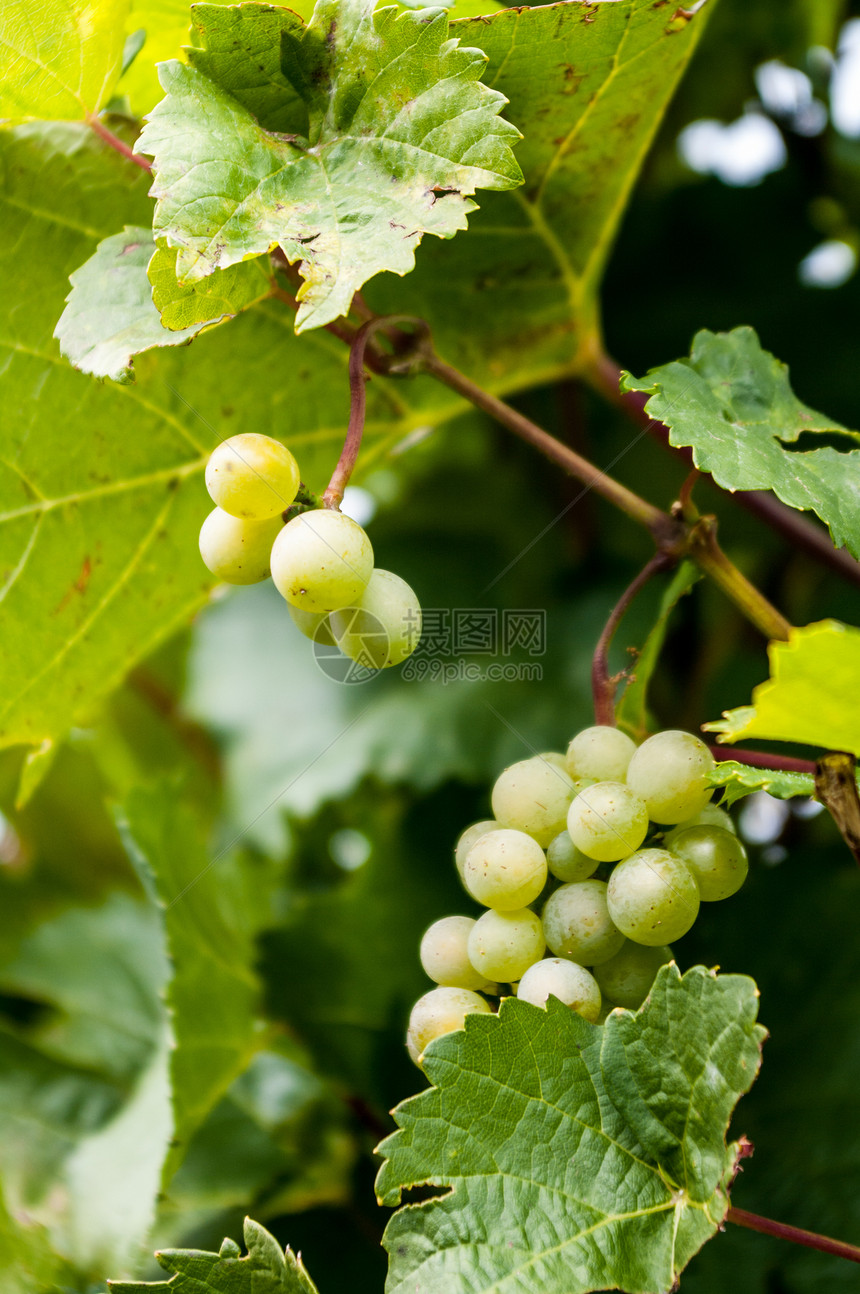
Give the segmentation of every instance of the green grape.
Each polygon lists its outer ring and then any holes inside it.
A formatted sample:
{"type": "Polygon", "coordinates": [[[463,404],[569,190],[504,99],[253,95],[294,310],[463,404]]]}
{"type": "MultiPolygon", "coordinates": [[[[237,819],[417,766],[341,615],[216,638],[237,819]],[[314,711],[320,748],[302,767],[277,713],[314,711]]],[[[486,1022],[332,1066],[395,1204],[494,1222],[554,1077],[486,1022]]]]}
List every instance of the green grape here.
{"type": "Polygon", "coordinates": [[[505,769],[496,781],[492,793],[492,807],[495,818],[504,826],[513,828],[531,835],[544,848],[564,827],[569,806],[574,793],[573,783],[567,773],[537,756],[514,764],[505,769]]]}
{"type": "Polygon", "coordinates": [[[460,836],[455,847],[455,864],[462,881],[466,858],[471,848],[480,837],[488,832],[499,829],[500,825],[494,819],[476,822],[465,829],[460,836]]]}
{"type": "Polygon", "coordinates": [[[344,514],[329,508],[296,515],[280,532],[271,552],[271,570],[274,583],[287,602],[304,610],[315,612],[330,611],[356,603],[364,591],[373,572],[373,551],[369,540],[362,528],[344,514]]]}
{"type": "Polygon", "coordinates": [[[552,840],[547,850],[547,862],[549,871],[558,879],[567,883],[588,879],[598,867],[598,861],[584,854],[572,841],[569,832],[565,829],[552,840]]]}
{"type": "Polygon", "coordinates": [[[249,520],[262,520],[282,514],[294,501],[300,485],[300,472],[295,459],[289,450],[271,437],[256,433],[242,433],[222,442],[210,456],[205,473],[205,483],[212,500],[230,515],[249,520]]]}
{"type": "Polygon", "coordinates": [[[337,611],[331,617],[332,628],[341,651],[351,659],[369,668],[380,669],[400,664],[415,650],[421,635],[421,608],[415,593],[407,583],[394,573],[377,568],[373,571],[366,588],[354,605],[337,611]]]}
{"type": "Polygon", "coordinates": [[[650,946],[660,946],[678,939],[691,928],[698,914],[700,898],[697,883],[688,867],[682,860],[666,850],[644,849],[623,860],[613,871],[608,883],[608,906],[613,922],[627,937],[637,943],[650,946]]]}
{"type": "Polygon", "coordinates": [[[748,870],[747,854],[743,844],[730,832],[720,827],[708,826],[695,826],[677,834],[672,843],[672,853],[683,860],[696,879],[702,901],[717,901],[735,894],[744,883],[748,870]]]}
{"type": "Polygon", "coordinates": [[[544,852],[533,838],[520,830],[500,829],[482,835],[474,844],[467,855],[463,872],[463,881],[470,894],[479,902],[498,911],[508,911],[525,907],[538,897],[547,880],[547,866],[544,852]]]}
{"type": "Polygon", "coordinates": [[[416,1065],[420,1066],[423,1060],[423,1054],[430,1042],[436,1038],[463,1028],[466,1015],[470,1013],[492,1014],[490,1004],[475,992],[455,987],[438,987],[425,994],[416,1002],[411,1011],[406,1042],[409,1055],[416,1065]]]}
{"type": "Polygon", "coordinates": [[[491,988],[485,978],[474,969],[468,959],[468,938],[476,921],[472,918],[458,915],[442,918],[431,925],[422,938],[420,948],[420,960],[425,973],[439,985],[474,990],[491,988]]]}
{"type": "Polygon", "coordinates": [[[546,763],[550,764],[560,769],[565,772],[567,772],[565,755],[560,752],[550,751],[546,751],[540,753],[534,757],[546,763]]]}
{"type": "Polygon", "coordinates": [[[673,827],[665,836],[665,846],[671,850],[673,841],[681,831],[698,826],[713,826],[722,828],[736,835],[736,826],[728,812],[724,809],[709,802],[699,813],[673,827]]]}
{"type": "Polygon", "coordinates": [[[322,646],[336,646],[329,619],[330,612],[313,612],[288,604],[288,609],[291,619],[302,634],[306,637],[322,646]]]}
{"type": "Polygon", "coordinates": [[[283,526],[280,516],[260,521],[239,519],[216,507],[206,518],[200,530],[199,547],[201,557],[208,569],[222,581],[236,585],[248,585],[262,581],[269,576],[272,546],[283,526]]]}
{"type": "Polygon", "coordinates": [[[626,940],[618,953],[595,969],[594,974],[603,995],[619,1006],[635,1011],[642,1004],[650,990],[659,967],[672,960],[672,949],[665,946],[648,947],[626,940]]]}
{"type": "Polygon", "coordinates": [[[616,861],[632,853],[640,846],[648,831],[648,812],[642,799],[625,784],[618,782],[600,782],[578,794],[570,807],[567,819],[567,828],[573,842],[582,852],[599,861],[616,861]]]}
{"type": "Polygon", "coordinates": [[[585,777],[600,781],[620,782],[625,780],[626,771],[636,747],[631,738],[617,728],[604,725],[597,725],[585,729],[576,735],[569,744],[566,757],[567,770],[573,778],[585,777]]]}
{"type": "Polygon", "coordinates": [[[512,983],[520,979],[526,970],[543,956],[545,942],[540,920],[529,908],[500,912],[489,910],[478,919],[469,936],[468,947],[469,958],[474,968],[488,980],[495,982],[512,983]]]}
{"type": "Polygon", "coordinates": [[[706,745],[691,733],[668,729],[649,738],[635,751],[628,768],[627,783],[646,803],[649,816],[656,823],[673,825],[699,814],[711,798],[714,788],[708,785],[708,775],[714,766],[714,759],[706,745]]]}
{"type": "Polygon", "coordinates": [[[601,1010],[601,993],[596,980],[585,968],[571,961],[557,958],[548,958],[535,963],[524,972],[517,989],[517,997],[539,1007],[545,1007],[548,997],[552,995],[590,1022],[595,1022],[601,1010]]]}
{"type": "Polygon", "coordinates": [[[543,909],[542,918],[544,933],[548,947],[557,955],[582,965],[596,966],[612,957],[623,946],[624,938],[613,922],[607,903],[607,884],[599,880],[589,879],[584,881],[563,885],[550,896],[543,909]]]}

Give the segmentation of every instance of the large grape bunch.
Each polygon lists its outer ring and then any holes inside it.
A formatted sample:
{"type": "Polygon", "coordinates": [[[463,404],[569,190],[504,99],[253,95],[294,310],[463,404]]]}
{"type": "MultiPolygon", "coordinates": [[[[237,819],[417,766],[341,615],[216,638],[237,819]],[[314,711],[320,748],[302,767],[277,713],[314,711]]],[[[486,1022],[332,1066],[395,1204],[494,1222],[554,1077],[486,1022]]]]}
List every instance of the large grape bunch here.
{"type": "Polygon", "coordinates": [[[347,657],[372,671],[400,664],[416,647],[421,633],[421,609],[411,586],[394,573],[374,567],[374,553],[363,527],[335,508],[309,508],[295,504],[301,485],[299,467],[292,453],[278,441],[259,433],[242,433],[222,442],[209,458],[205,475],[206,487],[216,506],[204,521],[199,538],[200,553],[206,567],[224,583],[239,585],[261,582],[270,576],[287,603],[293,622],[304,635],[324,647],[337,646],[347,657]]]}
{"type": "Polygon", "coordinates": [[[492,1011],[491,1001],[509,992],[541,1008],[552,994],[589,1021],[601,1023],[613,1008],[637,1009],[647,997],[659,967],[673,958],[670,944],[685,935],[695,922],[701,901],[722,900],[737,892],[747,876],[747,856],[726,810],[711,804],[709,775],[715,761],[706,745],[693,734],[676,730],[661,731],[638,746],[620,729],[599,724],[576,734],[564,755],[552,751],[511,765],[496,779],[491,800],[494,817],[466,827],[455,847],[455,863],[466,892],[487,910],[476,918],[464,915],[443,917],[424,932],[420,953],[423,968],[436,985],[413,1006],[407,1033],[408,1054],[420,1066],[425,1048],[435,1038],[462,1027],[467,1013],[492,1011]]]}

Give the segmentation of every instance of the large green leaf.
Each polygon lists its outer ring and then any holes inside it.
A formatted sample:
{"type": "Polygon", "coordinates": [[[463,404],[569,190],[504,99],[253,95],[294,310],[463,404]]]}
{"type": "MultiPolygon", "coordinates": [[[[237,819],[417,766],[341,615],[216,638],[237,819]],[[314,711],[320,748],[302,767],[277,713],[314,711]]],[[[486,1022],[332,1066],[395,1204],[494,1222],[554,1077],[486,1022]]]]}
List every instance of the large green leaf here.
{"type": "Polygon", "coordinates": [[[580,368],[595,340],[598,287],[613,239],[647,150],[703,29],[714,0],[692,14],[643,0],[617,0],[585,6],[570,3],[506,9],[491,16],[452,22],[451,31],[464,45],[480,47],[490,59],[482,80],[510,101],[505,115],[524,133],[516,152],[526,185],[511,194],[486,194],[469,222],[469,234],[450,243],[426,241],[415,270],[402,285],[385,276],[372,282],[365,295],[379,311],[407,310],[429,319],[440,347],[452,362],[492,388],[545,380],[580,368]]]}
{"type": "Polygon", "coordinates": [[[4,0],[0,33],[0,119],[18,120],[27,118],[76,119],[97,111],[104,103],[119,76],[124,42],[124,26],[131,0],[48,0],[43,4],[33,4],[26,0],[4,0]]]}
{"type": "MultiPolygon", "coordinates": [[[[189,13],[188,0],[132,0],[132,7],[127,20],[127,30],[130,36],[143,30],[145,38],[142,50],[123,74],[118,91],[128,97],[133,113],[139,117],[150,111],[162,96],[155,64],[182,57],[183,47],[188,45],[193,13],[189,13]]],[[[502,7],[496,0],[457,0],[445,6],[455,18],[492,13],[502,7]]],[[[296,0],[288,7],[307,22],[312,16],[315,0],[296,0]]],[[[403,6],[411,9],[423,7],[414,3],[403,6]]],[[[225,7],[239,11],[225,1],[225,7]]]]}
{"type": "MultiPolygon", "coordinates": [[[[172,62],[159,69],[166,98],[152,113],[137,146],[154,157],[155,233],[178,251],[177,273],[181,282],[191,282],[279,245],[304,277],[296,329],[319,327],[348,311],[354,292],[382,269],[405,275],[414,265],[414,249],[425,232],[448,238],[464,228],[476,188],[510,189],[523,178],[509,148],[519,132],[499,115],[505,99],[479,82],[485,56],[449,41],[446,11],[373,12],[374,0],[320,0],[307,27],[286,8],[277,23],[255,4],[246,11],[242,41],[257,50],[256,17],[264,22],[269,62],[280,62],[273,89],[286,77],[285,110],[299,133],[269,133],[243,103],[197,68],[172,62]]],[[[215,5],[202,14],[203,39],[235,18],[215,5]]]]}
{"type": "Polygon", "coordinates": [[[124,829],[133,857],[164,908],[164,921],[172,971],[167,993],[174,1043],[169,1063],[174,1119],[174,1135],[164,1177],[167,1181],[184,1155],[191,1135],[266,1039],[259,1030],[259,982],[254,971],[256,934],[271,919],[272,875],[267,865],[241,859],[223,850],[211,856],[207,838],[197,817],[178,801],[169,784],[132,793],[125,805],[124,829]]]}
{"type": "Polygon", "coordinates": [[[401,1129],[379,1147],[386,1160],[376,1185],[382,1201],[396,1205],[403,1190],[421,1183],[452,1188],[445,1196],[401,1210],[388,1225],[385,1243],[390,1255],[389,1293],[455,1294],[509,1286],[577,1294],[597,1289],[668,1290],[700,1246],[717,1231],[725,1215],[740,1148],[724,1141],[732,1110],[757,1075],[764,1030],[755,1024],[758,997],[753,981],[740,976],[719,977],[697,966],[682,978],[674,964],[662,969],[639,1014],[614,1010],[602,1027],[589,1025],[553,998],[545,1012],[511,998],[503,1002],[498,1017],[468,1016],[465,1030],[431,1043],[424,1067],[434,1087],[400,1105],[394,1113],[401,1129]]]}
{"type": "Polygon", "coordinates": [[[698,332],[689,358],[659,366],[640,379],[624,374],[621,389],[649,393],[646,411],[669,428],[671,445],[692,448],[695,465],[729,491],[772,489],[784,503],[801,510],[813,510],[829,527],[835,544],[860,555],[860,435],[802,404],[790,388],[787,367],[762,348],[753,329],[744,326],[727,333],[698,332]],[[799,447],[800,438],[812,434],[839,435],[844,449],[799,447]]]}
{"type": "Polygon", "coordinates": [[[192,1250],[166,1250],[155,1255],[165,1270],[174,1274],[169,1281],[149,1282],[108,1281],[108,1285],[113,1294],[154,1294],[158,1291],[168,1291],[172,1294],[318,1294],[301,1261],[289,1248],[284,1251],[270,1233],[250,1218],[245,1218],[244,1237],[248,1253],[242,1258],[239,1246],[229,1238],[225,1239],[218,1254],[192,1250]]]}
{"type": "Polygon", "coordinates": [[[860,755],[860,702],[857,684],[860,677],[860,631],[831,619],[792,630],[789,641],[769,643],[771,677],[753,690],[752,705],[726,712],[723,719],[706,725],[707,730],[718,732],[721,743],[754,738],[795,742],[860,755]]]}

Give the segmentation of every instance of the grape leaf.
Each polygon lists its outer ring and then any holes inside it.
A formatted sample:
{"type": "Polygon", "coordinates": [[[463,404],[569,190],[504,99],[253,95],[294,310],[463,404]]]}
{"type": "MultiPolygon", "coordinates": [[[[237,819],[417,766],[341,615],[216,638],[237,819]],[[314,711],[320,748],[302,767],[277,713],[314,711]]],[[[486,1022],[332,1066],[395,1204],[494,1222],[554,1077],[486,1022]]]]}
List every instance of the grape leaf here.
{"type": "Polygon", "coordinates": [[[157,247],[147,269],[147,276],[152,287],[152,302],[160,314],[163,328],[173,330],[183,330],[197,325],[208,326],[234,316],[271,295],[272,284],[264,258],[245,261],[224,270],[218,270],[202,282],[186,285],[178,283],[175,266],[176,252],[164,247],[157,247]]]}
{"type": "Polygon", "coordinates": [[[199,332],[201,327],[187,327],[179,333],[163,327],[145,271],[156,250],[150,229],[140,226],[126,226],[123,232],[104,239],[90,259],[70,276],[72,291],[54,334],[60,343],[61,351],[80,372],[121,381],[131,380],[133,356],[153,347],[181,345],[199,332]]]}
{"type": "Polygon", "coordinates": [[[256,934],[271,917],[272,875],[263,863],[240,859],[223,851],[211,858],[204,833],[195,815],[176,800],[168,785],[134,791],[124,806],[123,831],[130,854],[145,882],[163,908],[167,945],[173,968],[167,992],[175,1045],[169,1060],[174,1117],[174,1136],[164,1174],[165,1184],[184,1155],[190,1136],[265,1041],[257,1027],[259,981],[254,971],[256,934]]]}
{"type": "Polygon", "coordinates": [[[833,620],[826,620],[792,630],[788,643],[770,642],[768,649],[771,677],[753,690],[752,704],[725,712],[723,719],[703,726],[706,730],[718,733],[718,741],[725,743],[756,737],[770,740],[794,742],[860,755],[860,703],[856,683],[860,675],[860,630],[833,620]]]}
{"type": "Polygon", "coordinates": [[[378,1148],[385,1159],[376,1187],[381,1201],[396,1205],[403,1190],[418,1184],[452,1187],[446,1195],[399,1211],[388,1225],[384,1242],[390,1256],[389,1293],[451,1294],[503,1286],[579,1292],[611,1288],[639,1291],[669,1290],[690,1258],[716,1232],[728,1208],[728,1193],[738,1161],[739,1145],[726,1146],[725,1135],[735,1102],[754,1083],[765,1031],[755,1024],[758,993],[747,977],[721,976],[697,966],[682,977],[674,963],[661,969],[647,1001],[636,1015],[616,1009],[601,1028],[590,1025],[553,998],[545,1012],[511,998],[503,1002],[498,1016],[468,1016],[465,1030],[434,1041],[426,1052],[425,1070],[434,1087],[401,1104],[394,1113],[400,1129],[378,1148]]]}
{"type": "Polygon", "coordinates": [[[748,795],[762,790],[779,799],[788,799],[796,797],[816,797],[813,775],[797,772],[757,768],[730,760],[720,760],[710,772],[708,781],[711,785],[724,788],[724,794],[720,804],[727,808],[748,795]]]}
{"type": "Polygon", "coordinates": [[[119,77],[124,43],[124,26],[130,0],[51,0],[35,5],[28,0],[4,0],[2,30],[0,34],[0,118],[12,121],[30,118],[78,119],[101,108],[119,77]]]}
{"type": "MultiPolygon", "coordinates": [[[[188,0],[133,0],[126,27],[129,36],[141,30],[146,33],[142,52],[122,75],[118,92],[128,97],[134,116],[142,117],[152,109],[162,95],[155,64],[182,56],[189,39],[189,28],[194,18],[196,5],[189,16],[188,0]]],[[[502,7],[496,0],[454,0],[454,4],[443,5],[454,18],[491,14],[502,7]]],[[[312,16],[315,0],[296,0],[288,7],[307,22],[312,16]]],[[[224,0],[225,16],[232,15],[243,21],[240,7],[230,5],[224,0]]],[[[427,6],[410,3],[402,7],[413,9],[427,6]]]]}
{"type": "MultiPolygon", "coordinates": [[[[171,62],[159,69],[166,98],[152,113],[137,146],[154,157],[155,233],[178,251],[176,269],[181,282],[191,282],[279,244],[304,277],[296,330],[321,326],[348,311],[354,292],[370,277],[385,269],[403,275],[414,266],[414,249],[425,232],[448,238],[465,227],[476,188],[510,189],[523,179],[509,148],[518,130],[499,116],[505,99],[478,81],[487,59],[479,52],[448,42],[448,20],[445,11],[373,12],[373,0],[320,0],[307,27],[285,9],[279,31],[282,71],[306,112],[307,131],[290,137],[269,133],[240,101],[197,68],[171,62]]],[[[204,18],[203,34],[220,23],[223,10],[212,6],[204,18]]],[[[262,12],[269,33],[272,15],[262,12]]]]}
{"type": "Polygon", "coordinates": [[[650,0],[618,0],[586,6],[568,3],[510,8],[487,17],[451,22],[451,34],[483,50],[490,59],[482,80],[510,101],[505,113],[524,134],[516,153],[526,184],[515,192],[484,194],[480,210],[470,217],[468,236],[448,242],[427,239],[414,271],[402,284],[386,275],[372,281],[364,295],[378,313],[407,311],[428,319],[440,351],[476,380],[497,390],[544,382],[578,370],[595,340],[598,287],[613,239],[633,185],[667,105],[706,25],[713,3],[676,11],[650,0]],[[480,327],[463,328],[463,319],[480,320],[480,327]]]}
{"type": "Polygon", "coordinates": [[[147,1282],[108,1281],[108,1287],[112,1294],[154,1294],[158,1291],[167,1291],[171,1294],[317,1294],[316,1288],[299,1257],[288,1248],[284,1251],[268,1231],[250,1218],[245,1218],[244,1237],[248,1253],[242,1258],[239,1246],[229,1238],[225,1239],[218,1254],[194,1250],[166,1250],[156,1254],[159,1263],[166,1271],[175,1273],[169,1281],[147,1282]]]}
{"type": "Polygon", "coordinates": [[[127,225],[122,233],[103,239],[92,257],[70,276],[72,290],[55,330],[62,354],[81,372],[122,382],[132,380],[133,357],[154,347],[183,345],[202,330],[249,307],[268,295],[271,286],[259,261],[248,261],[215,273],[203,282],[185,286],[178,284],[175,272],[175,251],[156,247],[150,228],[127,225]]]}
{"type": "Polygon", "coordinates": [[[690,357],[661,366],[639,379],[623,373],[621,390],[649,392],[646,411],[669,428],[671,445],[692,448],[695,465],[729,491],[771,489],[785,503],[798,510],[812,510],[828,525],[836,547],[847,546],[855,557],[860,555],[860,435],[802,404],[791,391],[787,367],[761,347],[753,328],[741,327],[719,335],[702,329],[695,337],[690,357]],[[801,437],[817,433],[844,436],[845,449],[797,447],[801,437]]]}

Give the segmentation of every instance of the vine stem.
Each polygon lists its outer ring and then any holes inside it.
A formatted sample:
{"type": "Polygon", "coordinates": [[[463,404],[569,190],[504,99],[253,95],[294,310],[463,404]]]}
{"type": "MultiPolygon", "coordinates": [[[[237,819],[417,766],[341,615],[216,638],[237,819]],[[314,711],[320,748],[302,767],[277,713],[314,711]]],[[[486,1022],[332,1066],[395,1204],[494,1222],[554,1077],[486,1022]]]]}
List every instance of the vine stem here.
{"type": "Polygon", "coordinates": [[[674,519],[618,482],[516,410],[474,383],[463,374],[446,363],[433,351],[421,356],[421,369],[441,381],[543,454],[629,516],[649,529],[659,544],[677,542],[681,529],[674,519]]]}
{"type": "Polygon", "coordinates": [[[701,517],[690,530],[688,540],[688,551],[690,556],[699,566],[769,639],[788,641],[792,625],[740,571],[728,558],[719,546],[716,536],[716,519],[712,517],[701,517]]]}
{"type": "MultiPolygon", "coordinates": [[[[855,585],[860,586],[860,564],[847,550],[834,548],[826,531],[777,499],[767,491],[726,491],[733,500],[789,540],[792,545],[832,569],[855,585]]],[[[669,440],[669,429],[660,421],[652,418],[645,410],[648,396],[640,392],[620,392],[621,369],[615,361],[601,351],[595,355],[582,376],[597,393],[624,412],[638,426],[646,430],[657,440],[692,467],[692,452],[687,448],[672,446],[669,440]]]]}
{"type": "Polygon", "coordinates": [[[366,410],[366,385],[365,362],[367,346],[374,333],[381,329],[388,330],[400,323],[412,323],[429,338],[429,331],[423,321],[407,315],[373,317],[362,324],[351,339],[348,369],[350,394],[350,416],[347,432],[341,453],[328,485],[322,497],[323,506],[330,509],[338,509],[355,465],[362,441],[366,410]]]}
{"type": "Polygon", "coordinates": [[[615,696],[618,679],[610,676],[608,664],[608,650],[617,628],[626,611],[638,593],[654,575],[675,565],[677,559],[659,549],[624,591],[613,608],[602,631],[593,655],[591,676],[595,721],[597,725],[616,726],[615,709],[615,696]]]}
{"type": "Polygon", "coordinates": [[[769,1219],[742,1209],[730,1207],[726,1215],[726,1220],[744,1228],[782,1239],[854,1262],[860,1264],[860,1247],[790,1225],[769,1219]]]}
{"type": "Polygon", "coordinates": [[[152,172],[152,163],[142,154],[135,153],[133,149],[111,130],[94,114],[87,114],[86,121],[92,130],[98,135],[113,149],[121,155],[147,172],[152,172]]]}
{"type": "Polygon", "coordinates": [[[815,762],[771,753],[723,746],[710,745],[709,748],[716,761],[734,761],[754,767],[780,771],[801,773],[814,776],[817,768],[815,762]]]}

